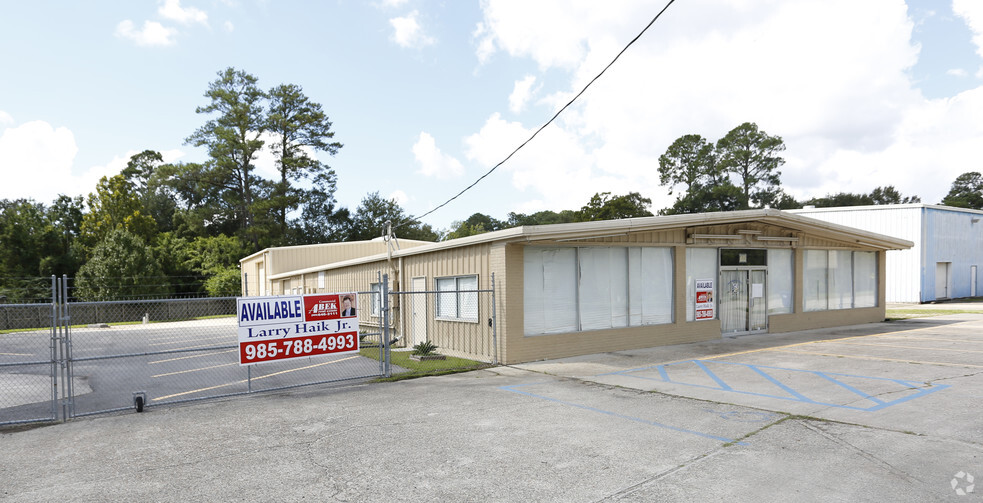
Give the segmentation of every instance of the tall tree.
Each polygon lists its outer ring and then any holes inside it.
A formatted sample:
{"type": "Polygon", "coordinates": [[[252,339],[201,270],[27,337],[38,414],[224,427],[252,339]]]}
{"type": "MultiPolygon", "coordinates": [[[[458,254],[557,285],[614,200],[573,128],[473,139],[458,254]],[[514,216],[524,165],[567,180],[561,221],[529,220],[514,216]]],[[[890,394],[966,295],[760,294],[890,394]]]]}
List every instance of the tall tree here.
{"type": "Polygon", "coordinates": [[[336,188],[336,175],[330,169],[315,176],[311,188],[304,191],[301,216],[295,227],[291,240],[291,244],[301,244],[335,242],[346,241],[350,239],[349,233],[352,228],[351,214],[347,208],[338,208],[334,195],[336,188]]]}
{"type": "MultiPolygon", "coordinates": [[[[329,167],[309,154],[319,152],[325,152],[334,156],[343,145],[332,140],[335,134],[331,129],[331,123],[319,103],[312,102],[303,92],[302,87],[294,84],[284,84],[274,87],[268,94],[270,101],[266,125],[267,132],[273,136],[271,144],[280,178],[273,191],[272,200],[281,235],[287,235],[287,213],[300,204],[301,191],[291,190],[291,181],[314,177],[330,171],[329,167]]],[[[333,176],[321,180],[322,185],[328,181],[333,181],[333,176]]],[[[332,189],[324,194],[334,194],[332,189]]]]}
{"type": "Polygon", "coordinates": [[[102,177],[98,183],[95,192],[89,194],[87,201],[89,211],[83,215],[80,231],[80,240],[85,250],[90,251],[113,230],[121,229],[138,236],[145,241],[152,241],[157,233],[156,222],[146,212],[141,201],[137,198],[132,183],[128,182],[123,175],[117,175],[111,178],[102,177]]]}
{"type": "Polygon", "coordinates": [[[949,192],[942,201],[941,204],[950,206],[977,209],[983,209],[983,175],[978,172],[969,172],[959,175],[953,182],[949,192]]]}
{"type": "Polygon", "coordinates": [[[268,95],[258,87],[256,77],[231,67],[219,73],[219,77],[211,83],[205,95],[211,102],[207,105],[196,109],[197,113],[214,116],[185,140],[189,144],[206,147],[211,158],[207,166],[213,174],[208,181],[224,189],[223,197],[233,205],[239,230],[251,243],[253,249],[260,249],[259,236],[253,226],[258,180],[253,162],[264,143],[260,138],[267,125],[263,102],[268,95]]]}
{"type": "Polygon", "coordinates": [[[648,208],[651,204],[651,199],[642,197],[638,192],[631,192],[626,195],[612,197],[610,192],[603,192],[594,194],[587,204],[582,207],[579,213],[579,220],[584,221],[613,220],[627,218],[653,216],[648,208]]]}
{"type": "Polygon", "coordinates": [[[405,215],[404,211],[394,199],[385,199],[377,192],[366,195],[352,217],[352,226],[350,233],[350,240],[370,240],[383,236],[386,230],[386,221],[391,222],[395,235],[399,238],[427,241],[438,241],[440,237],[438,233],[434,231],[430,225],[413,221],[405,215]]]}
{"type": "Polygon", "coordinates": [[[828,194],[824,197],[818,198],[813,198],[806,201],[802,204],[820,207],[832,207],[855,206],[916,203],[921,201],[918,196],[902,196],[894,187],[890,186],[876,187],[870,194],[841,192],[834,194],[828,194]]]}
{"type": "Polygon", "coordinates": [[[91,258],[80,268],[76,283],[76,295],[85,300],[116,300],[165,295],[169,293],[169,286],[151,249],[141,238],[123,229],[112,229],[93,250],[91,258]]]}
{"type": "Polygon", "coordinates": [[[579,217],[579,212],[572,210],[564,210],[557,212],[548,210],[545,210],[530,214],[526,214],[510,212],[504,227],[508,228],[532,225],[544,225],[577,222],[579,217]]]}
{"type": "Polygon", "coordinates": [[[451,229],[444,238],[445,240],[454,239],[500,230],[505,228],[505,223],[485,214],[479,213],[474,213],[467,219],[463,221],[456,221],[451,224],[451,229]]]}
{"type": "Polygon", "coordinates": [[[740,208],[740,190],[731,183],[727,174],[723,169],[713,144],[709,143],[701,135],[692,134],[679,137],[659,159],[660,184],[668,187],[671,195],[677,185],[683,185],[686,189],[678,195],[673,207],[661,210],[659,214],[673,214],[731,210],[740,208]]]}
{"type": "Polygon", "coordinates": [[[888,185],[890,186],[877,187],[871,192],[870,196],[874,205],[897,204],[903,204],[918,203],[922,201],[919,196],[902,196],[894,186],[888,185]]]}
{"type": "Polygon", "coordinates": [[[67,250],[63,247],[60,233],[53,224],[43,204],[27,199],[12,200],[0,200],[0,294],[7,302],[32,302],[38,299],[50,296],[50,282],[42,277],[67,272],[57,268],[67,250]]]}
{"type": "Polygon", "coordinates": [[[773,199],[775,194],[780,187],[780,172],[778,168],[784,164],[784,159],[778,155],[786,149],[781,136],[770,136],[753,123],[745,122],[729,132],[717,142],[716,147],[721,170],[736,175],[742,192],[740,208],[763,207],[764,201],[773,199]]]}
{"type": "Polygon", "coordinates": [[[121,173],[127,181],[131,183],[137,192],[142,203],[148,214],[154,218],[160,232],[166,232],[173,229],[173,217],[177,204],[173,192],[168,185],[168,178],[160,169],[164,164],[162,154],[153,150],[146,150],[132,156],[121,173]]]}

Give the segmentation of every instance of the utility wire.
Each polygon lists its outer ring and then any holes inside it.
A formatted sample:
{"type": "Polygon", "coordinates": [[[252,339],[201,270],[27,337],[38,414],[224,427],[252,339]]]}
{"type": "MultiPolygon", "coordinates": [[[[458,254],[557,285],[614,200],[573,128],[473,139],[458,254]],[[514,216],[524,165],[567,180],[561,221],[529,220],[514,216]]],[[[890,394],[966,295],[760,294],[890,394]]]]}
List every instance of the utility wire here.
{"type": "Polygon", "coordinates": [[[393,229],[400,227],[414,221],[418,221],[440,209],[456,199],[475,186],[516,154],[521,149],[538,135],[544,129],[551,124],[554,120],[577,100],[597,80],[649,29],[676,0],[670,0],[659,13],[629,42],[625,46],[604,68],[581,89],[578,93],[527,139],[517,147],[506,157],[495,165],[471,184],[443,203],[419,216],[409,217],[402,222],[393,226],[393,229]]]}

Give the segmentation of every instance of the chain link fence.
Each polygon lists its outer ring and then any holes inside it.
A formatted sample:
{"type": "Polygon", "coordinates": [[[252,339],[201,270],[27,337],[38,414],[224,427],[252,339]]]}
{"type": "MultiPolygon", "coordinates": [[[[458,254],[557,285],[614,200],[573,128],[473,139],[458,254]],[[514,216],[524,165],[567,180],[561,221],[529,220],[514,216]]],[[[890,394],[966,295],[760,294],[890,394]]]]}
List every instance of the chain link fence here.
{"type": "Polygon", "coordinates": [[[238,395],[358,379],[450,372],[483,367],[498,363],[493,290],[469,290],[406,292],[358,292],[367,301],[373,294],[381,309],[375,323],[360,324],[360,351],[355,353],[298,358],[246,366],[240,365],[235,297],[132,300],[84,302],[74,301],[71,278],[52,278],[51,300],[46,304],[0,304],[0,345],[0,425],[55,420],[238,395]]]}

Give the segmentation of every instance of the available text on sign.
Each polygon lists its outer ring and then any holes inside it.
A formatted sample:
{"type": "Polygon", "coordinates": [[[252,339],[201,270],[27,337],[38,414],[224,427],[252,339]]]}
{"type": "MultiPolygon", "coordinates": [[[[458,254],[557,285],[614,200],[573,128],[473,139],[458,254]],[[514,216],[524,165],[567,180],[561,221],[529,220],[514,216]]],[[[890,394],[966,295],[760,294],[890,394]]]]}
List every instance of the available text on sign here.
{"type": "Polygon", "coordinates": [[[263,297],[241,297],[237,299],[239,358],[240,366],[296,358],[359,352],[358,321],[356,314],[357,295],[353,293],[263,297]]]}
{"type": "Polygon", "coordinates": [[[711,278],[706,280],[696,280],[695,287],[696,296],[695,303],[695,320],[711,320],[715,318],[715,305],[713,297],[714,287],[714,282],[711,278]]]}

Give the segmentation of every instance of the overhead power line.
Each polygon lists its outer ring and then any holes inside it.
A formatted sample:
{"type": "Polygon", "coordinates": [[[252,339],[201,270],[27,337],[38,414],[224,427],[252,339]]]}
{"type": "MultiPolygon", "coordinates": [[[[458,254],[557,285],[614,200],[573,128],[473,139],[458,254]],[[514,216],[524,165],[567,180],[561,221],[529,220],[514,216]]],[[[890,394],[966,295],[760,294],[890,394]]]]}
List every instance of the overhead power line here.
{"type": "Polygon", "coordinates": [[[531,141],[543,130],[553,122],[562,113],[583,95],[592,84],[597,80],[648,30],[676,0],[670,0],[632,40],[627,43],[621,51],[565,105],[561,108],[546,122],[502,160],[496,164],[485,173],[450,199],[421,215],[409,218],[392,227],[395,229],[414,221],[419,221],[450,203],[478,184],[510,159],[521,149],[531,141]]]}

